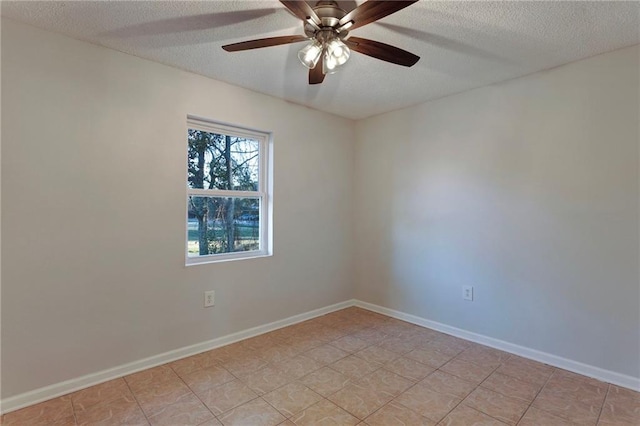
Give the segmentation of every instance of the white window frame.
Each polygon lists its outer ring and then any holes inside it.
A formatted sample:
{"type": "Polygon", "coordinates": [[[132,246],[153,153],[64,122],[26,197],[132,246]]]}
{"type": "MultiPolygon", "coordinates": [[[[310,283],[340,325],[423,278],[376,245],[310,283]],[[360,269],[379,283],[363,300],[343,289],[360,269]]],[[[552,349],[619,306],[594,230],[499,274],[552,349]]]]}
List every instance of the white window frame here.
{"type": "Polygon", "coordinates": [[[272,133],[214,121],[190,115],[187,118],[187,129],[194,129],[214,133],[256,140],[259,144],[258,191],[248,191],[209,189],[191,189],[188,184],[188,171],[185,167],[186,204],[185,221],[185,262],[186,266],[271,256],[273,248],[272,195],[273,191],[272,184],[272,133]],[[190,195],[213,197],[229,197],[256,198],[260,200],[259,219],[259,250],[215,254],[199,256],[189,256],[188,249],[189,236],[188,221],[188,204],[190,195]]]}

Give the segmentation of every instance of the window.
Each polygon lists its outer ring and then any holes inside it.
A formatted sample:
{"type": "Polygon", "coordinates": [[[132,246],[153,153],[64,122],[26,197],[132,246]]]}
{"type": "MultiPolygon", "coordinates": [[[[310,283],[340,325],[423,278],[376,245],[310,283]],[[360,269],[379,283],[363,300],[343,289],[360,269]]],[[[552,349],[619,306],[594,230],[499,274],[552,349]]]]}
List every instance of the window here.
{"type": "Polygon", "coordinates": [[[188,152],[187,177],[187,218],[186,265],[269,255],[271,251],[270,230],[270,191],[269,186],[270,134],[231,126],[189,117],[187,137],[188,152]]]}

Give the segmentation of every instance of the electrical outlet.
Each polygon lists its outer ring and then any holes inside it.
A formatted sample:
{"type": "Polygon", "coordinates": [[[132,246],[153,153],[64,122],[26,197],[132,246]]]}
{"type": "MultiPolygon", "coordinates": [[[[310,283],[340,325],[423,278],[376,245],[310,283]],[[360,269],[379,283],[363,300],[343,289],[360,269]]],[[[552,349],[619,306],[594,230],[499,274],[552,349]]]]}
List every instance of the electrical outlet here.
{"type": "Polygon", "coordinates": [[[210,307],[214,306],[215,295],[213,294],[216,293],[212,290],[213,291],[205,291],[204,296],[204,307],[210,307]]]}
{"type": "Polygon", "coordinates": [[[462,286],[462,292],[463,292],[462,296],[464,300],[474,301],[473,300],[473,287],[471,286],[462,286]]]}

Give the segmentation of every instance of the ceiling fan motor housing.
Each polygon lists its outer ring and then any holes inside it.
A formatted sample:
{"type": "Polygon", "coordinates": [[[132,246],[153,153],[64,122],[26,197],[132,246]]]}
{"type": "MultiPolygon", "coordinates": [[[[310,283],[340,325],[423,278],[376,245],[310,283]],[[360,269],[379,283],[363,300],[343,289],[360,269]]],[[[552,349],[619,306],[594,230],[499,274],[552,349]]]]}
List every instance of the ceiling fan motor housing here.
{"type": "Polygon", "coordinates": [[[320,41],[327,36],[329,32],[335,37],[342,39],[347,36],[348,32],[345,30],[338,32],[337,29],[340,20],[348,13],[339,7],[336,1],[330,0],[319,0],[313,8],[314,11],[320,19],[320,25],[321,30],[319,30],[309,23],[305,22],[304,27],[304,31],[307,36],[311,38],[316,38],[320,41]]]}

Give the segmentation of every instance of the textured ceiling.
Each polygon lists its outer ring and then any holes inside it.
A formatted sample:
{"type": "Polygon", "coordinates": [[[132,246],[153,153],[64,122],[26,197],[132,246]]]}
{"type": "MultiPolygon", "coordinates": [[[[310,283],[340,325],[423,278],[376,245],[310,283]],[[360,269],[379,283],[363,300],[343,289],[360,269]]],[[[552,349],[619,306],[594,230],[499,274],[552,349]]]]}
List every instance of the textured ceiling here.
{"type": "MultiPolygon", "coordinates": [[[[380,21],[354,30],[352,34],[394,45],[419,55],[422,59],[412,68],[397,66],[356,53],[338,73],[327,76],[323,84],[316,86],[307,85],[307,70],[297,61],[296,53],[305,43],[231,53],[223,52],[221,45],[249,39],[302,33],[302,24],[276,0],[256,1],[167,1],[147,2],[131,1],[1,2],[1,14],[5,17],[247,88],[352,119],[359,119],[470,89],[528,74],[640,42],[640,2],[440,2],[423,0],[380,21]]],[[[341,1],[341,5],[348,11],[356,6],[356,1],[341,1]]]]}

